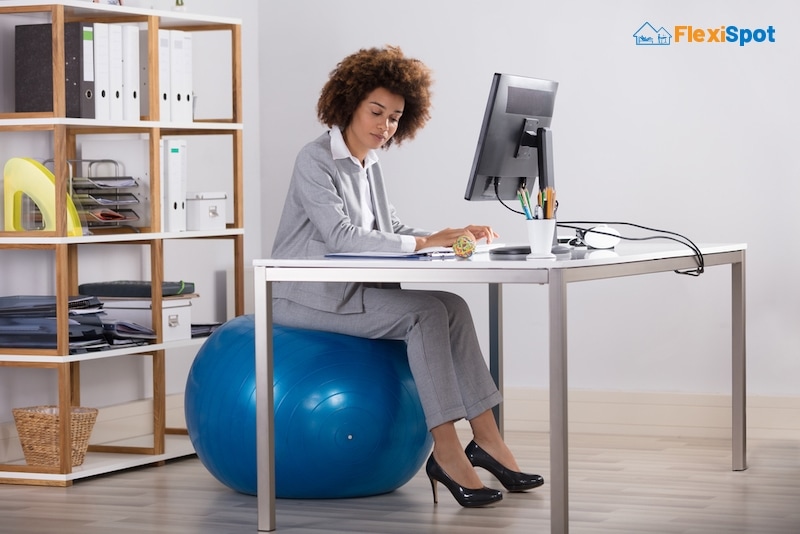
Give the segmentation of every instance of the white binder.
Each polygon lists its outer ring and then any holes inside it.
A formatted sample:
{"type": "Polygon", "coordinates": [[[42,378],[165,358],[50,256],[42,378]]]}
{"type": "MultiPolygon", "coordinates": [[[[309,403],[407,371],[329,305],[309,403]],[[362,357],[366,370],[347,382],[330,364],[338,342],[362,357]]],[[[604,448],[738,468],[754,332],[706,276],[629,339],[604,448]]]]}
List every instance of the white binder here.
{"type": "Polygon", "coordinates": [[[112,121],[121,121],[123,118],[123,63],[122,40],[122,26],[118,24],[108,24],[108,31],[109,77],[109,106],[110,110],[109,117],[112,121]]]}
{"type": "Polygon", "coordinates": [[[138,27],[134,25],[122,25],[122,62],[123,116],[123,120],[128,121],[138,121],[140,118],[140,93],[139,66],[140,50],[139,35],[140,31],[138,27]]]}
{"type": "Polygon", "coordinates": [[[179,30],[170,30],[170,89],[172,94],[171,111],[171,121],[176,122],[191,122],[192,118],[191,97],[191,79],[192,71],[191,67],[192,37],[190,33],[179,30]]]}
{"type": "MultiPolygon", "coordinates": [[[[140,116],[152,119],[150,112],[150,95],[149,91],[150,87],[149,72],[149,33],[147,29],[142,29],[140,34],[139,45],[139,98],[140,116]]],[[[160,71],[156,68],[156,72],[160,71]]]]}
{"type": "Polygon", "coordinates": [[[181,117],[187,122],[192,122],[194,114],[193,109],[193,71],[192,67],[193,63],[193,32],[184,32],[184,54],[185,58],[182,100],[182,110],[181,117]]]}
{"type": "Polygon", "coordinates": [[[186,139],[163,139],[161,143],[163,168],[161,185],[162,197],[162,212],[163,230],[167,232],[178,232],[186,230],[186,220],[187,163],[186,159],[187,145],[186,139]]]}
{"type": "Polygon", "coordinates": [[[94,59],[95,93],[94,97],[95,105],[95,120],[110,120],[110,75],[109,34],[109,24],[105,23],[94,23],[94,59]]]}
{"type": "Polygon", "coordinates": [[[172,91],[170,83],[171,60],[170,49],[170,30],[158,29],[159,55],[159,95],[160,121],[165,122],[171,121],[171,113],[172,91]]]}

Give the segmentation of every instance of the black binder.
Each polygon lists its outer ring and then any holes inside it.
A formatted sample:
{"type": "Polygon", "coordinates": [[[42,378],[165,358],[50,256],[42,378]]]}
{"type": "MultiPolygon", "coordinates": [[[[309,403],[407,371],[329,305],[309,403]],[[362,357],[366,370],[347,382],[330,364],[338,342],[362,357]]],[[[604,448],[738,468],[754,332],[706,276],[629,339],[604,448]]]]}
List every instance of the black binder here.
{"type": "MultiPolygon", "coordinates": [[[[100,297],[115,298],[143,298],[147,299],[151,298],[151,281],[113,280],[113,281],[95,282],[86,283],[79,285],[78,290],[81,295],[88,295],[100,297]]],[[[162,296],[166,297],[193,294],[195,289],[194,282],[176,281],[164,281],[162,284],[162,296]]]]}
{"type": "MultiPolygon", "coordinates": [[[[15,108],[17,112],[53,112],[52,24],[36,24],[34,25],[18,25],[15,29],[15,91],[16,103],[15,108]]],[[[66,117],[95,118],[94,89],[94,52],[93,25],[89,23],[77,22],[64,23],[66,117]]]]}

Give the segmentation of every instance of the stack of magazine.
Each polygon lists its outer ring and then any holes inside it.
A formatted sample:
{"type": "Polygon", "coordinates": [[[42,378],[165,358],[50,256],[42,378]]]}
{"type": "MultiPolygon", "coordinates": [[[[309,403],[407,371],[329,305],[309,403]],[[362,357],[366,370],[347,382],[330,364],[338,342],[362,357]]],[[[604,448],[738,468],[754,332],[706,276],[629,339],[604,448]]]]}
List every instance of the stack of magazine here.
{"type": "MultiPolygon", "coordinates": [[[[112,345],[144,344],[156,338],[153,330],[134,323],[119,321],[108,321],[101,318],[104,314],[102,302],[96,296],[70,296],[68,300],[68,311],[69,350],[71,354],[107,349],[112,345]]],[[[56,298],[51,295],[18,295],[0,297],[0,347],[42,349],[53,349],[57,347],[56,298]]]]}
{"type": "Polygon", "coordinates": [[[109,320],[103,320],[103,326],[107,341],[111,345],[117,346],[130,345],[140,345],[156,339],[155,332],[150,328],[133,322],[114,319],[109,320]]]}

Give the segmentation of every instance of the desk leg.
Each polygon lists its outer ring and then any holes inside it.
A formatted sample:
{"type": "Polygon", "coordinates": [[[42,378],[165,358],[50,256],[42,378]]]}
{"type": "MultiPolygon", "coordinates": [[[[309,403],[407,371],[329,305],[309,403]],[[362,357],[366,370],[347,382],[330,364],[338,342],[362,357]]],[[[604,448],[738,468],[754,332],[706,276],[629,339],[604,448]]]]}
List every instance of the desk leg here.
{"type": "MultiPolygon", "coordinates": [[[[502,396],[503,393],[503,361],[502,357],[503,343],[502,318],[502,285],[493,283],[489,285],[489,338],[490,348],[489,361],[490,373],[502,396]]],[[[494,415],[500,431],[501,436],[504,436],[504,402],[502,402],[493,409],[494,415]]]]}
{"type": "Polygon", "coordinates": [[[568,438],[567,321],[567,288],[563,270],[552,269],[549,276],[549,328],[550,446],[550,454],[551,534],[568,534],[569,526],[568,473],[568,438]]]}
{"type": "Polygon", "coordinates": [[[276,528],[274,461],[274,412],[273,385],[273,352],[272,283],[266,281],[266,267],[255,267],[254,297],[255,307],[255,337],[256,406],[257,450],[257,484],[258,532],[274,531],[276,528]]]}
{"type": "Polygon", "coordinates": [[[746,312],[745,289],[745,270],[744,253],[742,253],[742,262],[731,264],[732,272],[732,419],[732,470],[739,471],[747,469],[746,458],[746,312]]]}

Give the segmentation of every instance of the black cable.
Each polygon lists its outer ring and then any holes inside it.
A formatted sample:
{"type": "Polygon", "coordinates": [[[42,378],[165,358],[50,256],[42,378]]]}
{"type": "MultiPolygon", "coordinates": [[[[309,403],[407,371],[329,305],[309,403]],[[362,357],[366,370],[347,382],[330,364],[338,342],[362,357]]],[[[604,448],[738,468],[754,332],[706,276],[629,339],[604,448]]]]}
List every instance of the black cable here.
{"type": "MultiPolygon", "coordinates": [[[[525,215],[524,211],[519,211],[514,209],[509,206],[500,198],[499,191],[499,178],[495,177],[493,181],[495,196],[502,205],[509,210],[517,214],[525,215]]],[[[524,182],[523,185],[524,188],[524,182]]]]}
{"type": "Polygon", "coordinates": [[[681,274],[693,276],[698,276],[704,272],[704,257],[698,246],[688,238],[678,233],[666,230],[656,229],[633,223],[623,222],[583,221],[566,221],[564,222],[557,222],[557,227],[569,228],[583,232],[593,232],[608,235],[631,241],[640,241],[660,239],[665,239],[677,242],[687,247],[694,252],[697,264],[695,269],[673,270],[677,274],[681,274]],[[632,237],[607,233],[598,228],[584,228],[574,225],[621,225],[633,227],[648,231],[656,232],[670,235],[660,235],[640,237],[632,237]]]}

